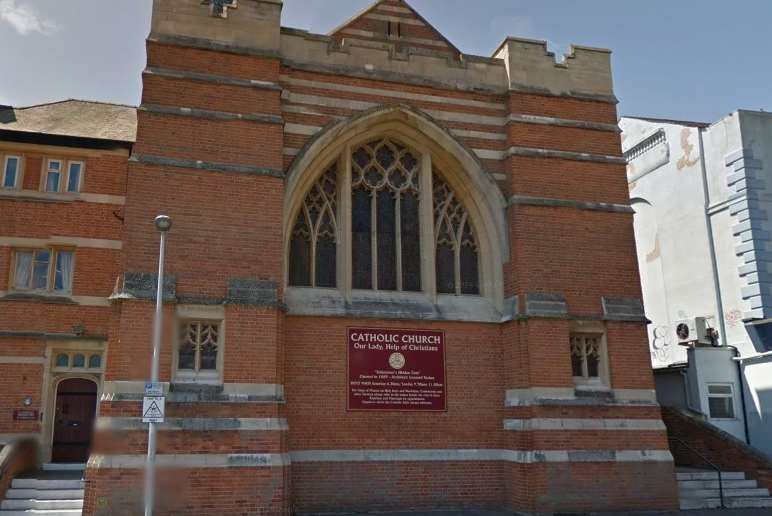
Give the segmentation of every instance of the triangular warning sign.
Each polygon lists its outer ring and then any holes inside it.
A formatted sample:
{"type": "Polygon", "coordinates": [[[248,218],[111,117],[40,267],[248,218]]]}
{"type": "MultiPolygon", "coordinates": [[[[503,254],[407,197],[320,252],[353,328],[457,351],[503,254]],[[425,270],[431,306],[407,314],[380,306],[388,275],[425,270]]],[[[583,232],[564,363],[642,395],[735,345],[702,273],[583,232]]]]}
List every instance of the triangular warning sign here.
{"type": "Polygon", "coordinates": [[[164,417],[163,413],[155,401],[153,400],[143,415],[143,418],[160,418],[164,417]]]}

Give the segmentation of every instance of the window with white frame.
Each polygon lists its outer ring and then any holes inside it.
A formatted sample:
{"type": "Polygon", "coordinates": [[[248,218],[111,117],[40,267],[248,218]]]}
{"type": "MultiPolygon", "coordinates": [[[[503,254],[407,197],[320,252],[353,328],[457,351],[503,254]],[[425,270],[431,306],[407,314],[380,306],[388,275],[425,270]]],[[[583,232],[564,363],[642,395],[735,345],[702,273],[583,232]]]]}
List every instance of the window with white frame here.
{"type": "Polygon", "coordinates": [[[711,419],[735,419],[734,398],[734,389],[732,384],[707,384],[708,394],[708,406],[711,419]]]}
{"type": "Polygon", "coordinates": [[[11,155],[5,155],[4,157],[0,157],[0,163],[2,166],[2,187],[8,189],[15,189],[19,188],[20,178],[21,174],[22,160],[21,156],[11,155]]]}
{"type": "Polygon", "coordinates": [[[221,377],[222,364],[222,321],[194,320],[184,320],[179,323],[178,336],[178,341],[175,360],[176,368],[175,379],[179,381],[216,381],[221,377]]]}
{"type": "Polygon", "coordinates": [[[50,158],[45,160],[45,165],[43,186],[44,192],[55,193],[76,193],[80,192],[84,174],[85,162],[78,160],[67,160],[50,158]]]}
{"type": "Polygon", "coordinates": [[[69,193],[76,193],[80,192],[84,163],[80,161],[69,161],[68,166],[66,191],[69,193]]]}
{"type": "Polygon", "coordinates": [[[606,386],[607,370],[604,333],[598,332],[571,332],[570,337],[570,352],[572,368],[572,373],[575,383],[579,386],[606,386]]]}
{"type": "Polygon", "coordinates": [[[46,159],[46,165],[44,187],[45,191],[54,193],[60,191],[62,181],[61,180],[63,164],[62,160],[52,159],[46,159]]]}
{"type": "Polygon", "coordinates": [[[74,267],[74,251],[70,250],[51,248],[45,249],[17,249],[13,251],[12,284],[14,291],[47,292],[69,294],[72,290],[74,267]]]}
{"type": "Polygon", "coordinates": [[[451,188],[442,172],[431,165],[430,159],[393,138],[385,137],[356,146],[329,166],[308,192],[296,216],[290,233],[288,278],[290,286],[335,288],[347,284],[353,289],[404,292],[428,291],[454,295],[481,295],[478,239],[471,219],[462,201],[451,188]],[[350,264],[350,270],[342,270],[337,266],[340,259],[350,264]]]}

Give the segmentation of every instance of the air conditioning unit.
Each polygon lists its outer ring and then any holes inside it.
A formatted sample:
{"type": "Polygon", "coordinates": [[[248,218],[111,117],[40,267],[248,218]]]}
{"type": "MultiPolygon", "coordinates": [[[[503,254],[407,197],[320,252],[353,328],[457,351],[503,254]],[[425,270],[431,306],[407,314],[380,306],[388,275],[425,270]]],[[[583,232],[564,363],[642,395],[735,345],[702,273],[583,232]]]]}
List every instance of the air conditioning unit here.
{"type": "Polygon", "coordinates": [[[679,344],[690,344],[695,343],[708,344],[712,343],[710,336],[710,330],[705,317],[698,317],[679,321],[676,324],[676,334],[679,344]]]}

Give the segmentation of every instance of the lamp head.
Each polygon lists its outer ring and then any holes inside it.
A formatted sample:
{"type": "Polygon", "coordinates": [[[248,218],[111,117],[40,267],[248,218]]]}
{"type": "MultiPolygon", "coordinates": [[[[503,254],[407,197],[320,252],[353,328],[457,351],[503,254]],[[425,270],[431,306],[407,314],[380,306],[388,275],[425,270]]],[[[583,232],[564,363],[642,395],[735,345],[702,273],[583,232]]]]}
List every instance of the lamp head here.
{"type": "Polygon", "coordinates": [[[164,233],[170,230],[172,225],[172,221],[170,217],[166,215],[160,215],[155,218],[155,225],[158,231],[164,233]]]}

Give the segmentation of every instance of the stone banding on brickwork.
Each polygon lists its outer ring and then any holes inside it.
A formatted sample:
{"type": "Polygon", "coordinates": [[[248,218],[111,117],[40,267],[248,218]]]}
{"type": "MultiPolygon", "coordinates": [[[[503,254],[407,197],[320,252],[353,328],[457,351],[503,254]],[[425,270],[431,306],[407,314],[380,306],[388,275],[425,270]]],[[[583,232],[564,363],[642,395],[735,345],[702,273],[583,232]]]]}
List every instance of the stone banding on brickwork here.
{"type": "Polygon", "coordinates": [[[438,104],[445,107],[452,105],[507,111],[505,103],[483,101],[446,96],[441,94],[433,95],[416,93],[400,90],[395,90],[373,87],[360,86],[342,83],[316,80],[300,79],[285,74],[280,77],[282,83],[294,86],[311,88],[317,90],[326,90],[350,93],[417,101],[438,104]]]}
{"type": "Polygon", "coordinates": [[[636,321],[645,320],[645,313],[642,299],[607,297],[603,296],[602,301],[603,312],[605,320],[627,320],[636,321]]]}
{"type": "Polygon", "coordinates": [[[129,159],[130,162],[148,165],[192,169],[216,172],[275,177],[283,179],[285,176],[282,170],[263,167],[256,167],[245,165],[229,163],[220,163],[197,160],[193,160],[147,155],[133,154],[129,159]]]}
{"type": "MultiPolygon", "coordinates": [[[[242,467],[246,468],[265,467],[285,467],[288,463],[287,454],[269,453],[263,454],[160,454],[156,456],[156,465],[163,468],[227,468],[242,467]]],[[[87,465],[88,469],[137,469],[144,468],[147,460],[145,455],[91,455],[87,465]]]]}
{"type": "Polygon", "coordinates": [[[617,125],[588,121],[567,119],[552,117],[541,116],[521,114],[510,114],[507,120],[511,123],[523,123],[541,125],[547,125],[571,128],[584,129],[620,133],[621,129],[617,125]]]}
{"type": "Polygon", "coordinates": [[[79,295],[63,296],[52,293],[20,293],[16,292],[0,291],[0,300],[5,301],[17,301],[38,302],[62,304],[74,304],[83,306],[102,307],[110,307],[110,299],[98,296],[87,296],[79,295]]]}
{"type": "MultiPolygon", "coordinates": [[[[290,134],[304,136],[314,136],[325,128],[321,126],[303,124],[287,123],[284,128],[285,134],[290,134]]],[[[501,134],[487,133],[482,133],[478,131],[471,131],[452,129],[448,132],[458,137],[500,140],[501,141],[506,140],[506,136],[501,134]]],[[[477,157],[481,159],[500,160],[504,159],[506,155],[505,151],[472,148],[471,150],[477,157]]],[[[339,121],[345,119],[341,117],[330,117],[334,120],[339,121]]]]}
{"type": "Polygon", "coordinates": [[[423,449],[373,450],[317,450],[291,451],[289,454],[293,463],[316,462],[433,462],[478,461],[500,461],[524,464],[541,463],[582,462],[668,462],[673,460],[669,450],[596,450],[592,451],[554,450],[531,450],[525,451],[501,449],[423,449]]]}
{"type": "MultiPolygon", "coordinates": [[[[286,90],[282,94],[282,100],[295,104],[318,106],[355,111],[366,111],[381,106],[379,102],[365,101],[309,94],[297,93],[286,90]]],[[[483,115],[445,110],[437,110],[428,109],[421,110],[437,120],[502,127],[506,125],[507,121],[506,117],[500,116],[483,115]]]]}
{"type": "Polygon", "coordinates": [[[236,113],[177,106],[165,106],[153,104],[144,104],[139,107],[139,111],[143,111],[156,114],[166,114],[178,116],[187,116],[191,117],[225,121],[232,120],[240,120],[268,124],[284,124],[282,117],[276,115],[259,113],[236,113]]]}
{"type": "Polygon", "coordinates": [[[508,419],[504,421],[504,429],[510,431],[536,431],[540,430],[553,431],[609,430],[614,431],[622,430],[627,431],[667,431],[662,419],[606,419],[602,418],[582,419],[538,418],[533,419],[508,419]]]}
{"type": "MultiPolygon", "coordinates": [[[[446,44],[441,41],[432,40],[428,39],[411,37],[400,37],[401,42],[418,44],[442,48],[446,48],[446,44]]],[[[360,30],[347,28],[342,30],[341,33],[353,36],[360,36],[368,38],[379,38],[382,36],[370,31],[360,30]]],[[[384,41],[384,44],[389,44],[392,42],[384,41]]]]}
{"type": "Polygon", "coordinates": [[[525,295],[525,304],[524,302],[525,315],[535,317],[566,317],[568,314],[568,308],[565,298],[562,294],[552,293],[529,293],[525,295]]]}
{"type": "Polygon", "coordinates": [[[549,406],[553,405],[558,406],[657,406],[656,391],[652,390],[626,389],[613,389],[601,392],[607,396],[592,396],[578,395],[576,388],[560,387],[536,387],[524,389],[508,389],[505,394],[505,407],[549,406]]]}
{"type": "Polygon", "coordinates": [[[166,78],[203,82],[220,85],[280,91],[282,90],[281,86],[272,82],[267,81],[243,79],[232,77],[206,73],[178,70],[160,67],[156,67],[148,66],[143,73],[147,75],[158,76],[166,78]]]}
{"type": "MultiPolygon", "coordinates": [[[[147,272],[127,272],[123,274],[121,286],[111,295],[110,299],[130,299],[155,300],[158,283],[158,274],[147,272]]],[[[164,301],[176,301],[176,276],[171,274],[164,275],[163,295],[164,301]]]]}
{"type": "MultiPolygon", "coordinates": [[[[277,384],[252,384],[226,383],[221,386],[213,386],[212,392],[176,391],[174,386],[168,382],[162,382],[163,388],[168,401],[178,403],[209,402],[234,403],[284,403],[284,386],[277,384]]],[[[143,398],[145,382],[141,381],[106,381],[102,388],[102,401],[139,401],[143,398]]]]}
{"type": "Polygon", "coordinates": [[[513,146],[507,151],[510,156],[517,156],[560,159],[589,162],[608,163],[626,165],[627,163],[624,157],[566,151],[538,148],[513,146]]]}
{"type": "MultiPolygon", "coordinates": [[[[158,430],[163,431],[202,431],[206,432],[213,431],[239,431],[243,432],[254,431],[284,431],[289,428],[285,418],[181,418],[167,417],[163,423],[158,424],[158,430]]],[[[102,416],[97,419],[96,426],[97,430],[142,431],[147,430],[147,424],[142,422],[142,417],[108,417],[102,416]]]]}
{"type": "Polygon", "coordinates": [[[278,291],[278,286],[276,282],[267,280],[260,280],[245,278],[231,278],[228,282],[228,288],[225,303],[230,304],[252,306],[279,306],[278,291]]]}
{"type": "Polygon", "coordinates": [[[124,243],[120,240],[96,239],[71,236],[52,236],[46,239],[36,238],[14,237],[0,237],[0,246],[5,246],[15,248],[43,248],[51,246],[70,246],[83,248],[104,249],[121,250],[124,243]]]}
{"type": "Polygon", "coordinates": [[[562,199],[547,198],[517,195],[514,195],[509,198],[510,205],[542,206],[549,207],[560,207],[594,211],[616,212],[621,213],[634,213],[633,207],[627,205],[611,203],[592,202],[562,199]]]}
{"type": "Polygon", "coordinates": [[[107,335],[77,335],[73,333],[64,333],[46,332],[23,330],[0,330],[0,338],[37,338],[47,340],[58,340],[67,341],[71,340],[96,341],[107,341],[107,335]]]}
{"type": "Polygon", "coordinates": [[[25,190],[18,191],[14,190],[0,190],[0,198],[7,198],[25,200],[44,201],[54,203],[66,203],[83,202],[99,204],[125,205],[125,197],[113,195],[89,193],[84,192],[78,193],[54,193],[25,190]]]}

